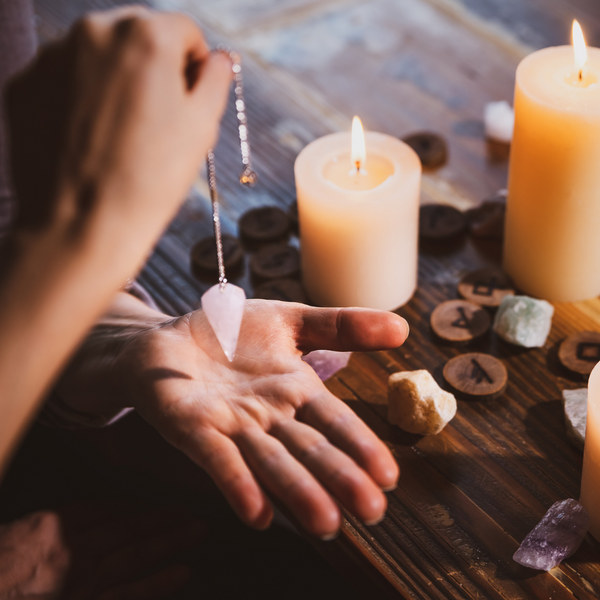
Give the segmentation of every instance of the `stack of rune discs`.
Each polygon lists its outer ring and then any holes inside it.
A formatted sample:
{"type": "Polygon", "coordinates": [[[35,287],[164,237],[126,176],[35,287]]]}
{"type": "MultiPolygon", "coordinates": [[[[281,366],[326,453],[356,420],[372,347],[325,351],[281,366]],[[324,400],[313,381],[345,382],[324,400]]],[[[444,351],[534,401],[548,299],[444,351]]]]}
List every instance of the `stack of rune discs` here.
{"type": "MultiPolygon", "coordinates": [[[[299,280],[300,256],[297,249],[287,243],[290,232],[294,225],[294,217],[297,222],[297,213],[292,206],[287,213],[275,206],[264,206],[247,211],[241,217],[239,223],[240,239],[227,235],[222,235],[224,264],[227,275],[231,279],[239,276],[244,266],[244,248],[250,251],[249,266],[255,285],[254,298],[305,303],[309,300],[299,280]]],[[[215,279],[218,275],[215,238],[211,236],[198,241],[192,248],[190,253],[192,272],[202,279],[215,279]]]]}

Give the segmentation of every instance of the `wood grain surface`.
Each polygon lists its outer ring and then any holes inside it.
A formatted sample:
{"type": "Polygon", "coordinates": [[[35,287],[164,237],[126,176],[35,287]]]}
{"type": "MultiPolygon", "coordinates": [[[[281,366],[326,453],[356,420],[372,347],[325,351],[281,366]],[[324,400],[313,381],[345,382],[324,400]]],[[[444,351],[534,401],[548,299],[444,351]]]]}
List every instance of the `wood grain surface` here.
{"type": "MultiPolygon", "coordinates": [[[[383,523],[369,528],[347,514],[342,534],[334,543],[312,543],[368,597],[412,598],[581,599],[600,597],[600,552],[589,538],[574,556],[548,574],[528,570],[511,561],[515,549],[554,501],[579,495],[582,455],[567,442],[560,398],[562,389],[581,387],[557,361],[559,341],[578,330],[600,331],[600,301],[557,305],[551,334],[545,348],[528,350],[507,346],[491,333],[461,349],[437,341],[429,326],[430,313],[438,303],[457,297],[457,282],[469,270],[499,264],[500,243],[466,237],[438,248],[420,248],[419,289],[408,305],[398,311],[410,322],[411,336],[404,346],[394,351],[353,355],[349,365],[326,384],[332,392],[349,404],[391,448],[403,471],[398,489],[388,494],[389,510],[383,523]],[[509,371],[508,389],[500,398],[488,401],[460,401],[457,416],[440,435],[424,438],[407,434],[386,422],[386,383],[390,372],[427,368],[441,384],[445,361],[465,351],[487,352],[501,359],[509,371]]],[[[224,42],[243,53],[250,134],[260,184],[250,192],[236,183],[240,169],[233,109],[225,117],[217,153],[224,232],[236,235],[238,217],[250,208],[271,204],[287,210],[295,200],[293,161],[303,145],[326,133],[349,128],[353,113],[361,115],[366,127],[401,137],[424,128],[445,136],[450,152],[448,165],[424,175],[422,200],[442,202],[465,210],[506,185],[507,165],[490,159],[483,136],[482,113],[485,102],[512,98],[515,66],[531,49],[568,43],[572,17],[579,19],[590,42],[600,46],[600,1],[586,0],[156,0],[153,7],[186,10],[203,23],[210,43],[224,42]]],[[[213,283],[192,276],[188,254],[194,242],[212,233],[206,178],[201,174],[181,211],[159,243],[140,278],[164,310],[178,315],[197,308],[201,294],[213,283]]],[[[36,0],[41,38],[52,39],[83,11],[117,4],[111,0],[36,0]]],[[[249,248],[243,273],[234,281],[252,297],[254,284],[248,270],[249,248]]]]}

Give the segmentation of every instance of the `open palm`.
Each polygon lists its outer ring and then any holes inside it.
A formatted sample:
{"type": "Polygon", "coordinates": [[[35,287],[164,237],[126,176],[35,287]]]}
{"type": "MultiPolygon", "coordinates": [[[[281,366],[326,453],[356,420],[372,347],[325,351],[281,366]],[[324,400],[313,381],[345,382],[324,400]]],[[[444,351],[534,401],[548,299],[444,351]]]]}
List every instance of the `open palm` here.
{"type": "Polygon", "coordinates": [[[399,470],[388,449],[346,405],[327,390],[310,366],[300,359],[303,353],[316,349],[347,350],[369,350],[395,347],[403,343],[409,331],[405,321],[392,313],[359,309],[319,309],[296,304],[261,301],[247,301],[235,361],[228,363],[203,312],[197,311],[139,335],[127,346],[125,360],[138,375],[132,379],[137,411],[169,441],[209,473],[242,520],[258,529],[269,525],[273,509],[262,488],[285,503],[308,531],[323,538],[334,534],[339,528],[340,514],[334,498],[367,523],[379,521],[386,509],[386,499],[381,490],[395,486],[399,470]]]}

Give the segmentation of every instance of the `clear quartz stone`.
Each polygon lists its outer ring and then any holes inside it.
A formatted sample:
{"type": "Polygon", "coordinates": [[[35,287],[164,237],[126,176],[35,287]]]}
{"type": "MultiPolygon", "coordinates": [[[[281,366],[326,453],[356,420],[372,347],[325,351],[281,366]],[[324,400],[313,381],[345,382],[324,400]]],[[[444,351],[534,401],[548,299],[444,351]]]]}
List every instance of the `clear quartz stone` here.
{"type": "Polygon", "coordinates": [[[516,562],[524,566],[540,570],[549,571],[574,553],[580,545],[588,530],[590,522],[589,515],[583,506],[573,499],[567,499],[553,504],[540,522],[525,538],[513,557],[516,562]]]}
{"type": "Polygon", "coordinates": [[[493,326],[495,332],[506,341],[513,344],[529,348],[536,347],[543,347],[551,329],[554,308],[550,303],[525,296],[506,296],[502,301],[498,309],[493,326]]]}
{"type": "Polygon", "coordinates": [[[566,390],[562,391],[567,436],[572,443],[577,447],[583,451],[585,443],[588,397],[588,392],[587,388],[572,390],[566,390]]]}
{"type": "Polygon", "coordinates": [[[216,284],[204,293],[201,299],[201,306],[228,360],[232,362],[234,358],[241,326],[246,296],[244,290],[230,283],[224,285],[216,284]]]}
{"type": "Polygon", "coordinates": [[[352,352],[340,352],[325,350],[316,350],[306,355],[303,359],[306,362],[313,368],[321,380],[324,381],[341,369],[347,367],[352,352]]]}

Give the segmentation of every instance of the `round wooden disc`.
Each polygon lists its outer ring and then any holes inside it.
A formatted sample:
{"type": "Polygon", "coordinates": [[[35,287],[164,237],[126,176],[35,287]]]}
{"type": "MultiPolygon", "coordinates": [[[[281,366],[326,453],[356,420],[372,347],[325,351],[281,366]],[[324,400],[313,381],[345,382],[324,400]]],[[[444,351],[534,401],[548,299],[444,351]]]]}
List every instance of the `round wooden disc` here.
{"type": "Polygon", "coordinates": [[[269,206],[250,210],[243,214],[239,222],[240,234],[243,238],[252,242],[269,243],[284,237],[288,232],[290,226],[290,222],[288,217],[284,211],[276,207],[269,206]]]}
{"type": "Polygon", "coordinates": [[[489,330],[491,323],[490,315],[478,305],[464,300],[450,300],[437,306],[431,316],[431,327],[437,336],[450,342],[467,342],[483,335],[489,330]]]}
{"type": "Polygon", "coordinates": [[[446,239],[464,233],[467,227],[467,219],[464,213],[451,206],[440,204],[423,205],[420,210],[419,227],[419,236],[425,239],[434,241],[446,239]]]}
{"type": "MultiPolygon", "coordinates": [[[[218,271],[218,267],[216,245],[215,237],[209,237],[201,240],[192,247],[190,255],[193,266],[199,269],[207,271],[218,271]]],[[[232,270],[240,266],[243,258],[243,251],[240,243],[237,238],[229,235],[222,235],[224,265],[226,270],[232,270]]]]}
{"type": "Polygon", "coordinates": [[[412,148],[418,155],[424,168],[436,168],[440,167],[446,163],[448,155],[447,145],[444,139],[435,133],[427,132],[418,132],[403,138],[403,141],[412,148]]]}
{"type": "Polygon", "coordinates": [[[508,295],[515,295],[515,290],[509,277],[501,271],[490,268],[486,268],[471,272],[464,276],[460,281],[458,285],[458,291],[461,296],[467,300],[483,306],[495,307],[499,306],[503,298],[508,295]]]}
{"type": "Polygon", "coordinates": [[[297,201],[294,201],[288,209],[287,214],[289,218],[293,228],[298,229],[299,225],[299,221],[298,208],[297,201]]]}
{"type": "Polygon", "coordinates": [[[506,388],[508,380],[508,374],[506,368],[502,362],[491,355],[479,353],[468,353],[456,357],[447,362],[443,370],[444,378],[457,394],[469,399],[488,399],[496,397],[503,393],[506,388]]]}
{"type": "Polygon", "coordinates": [[[597,363],[600,362],[600,332],[586,331],[570,335],[560,345],[558,354],[560,362],[569,370],[582,375],[589,375],[597,363]]]}
{"type": "Polygon", "coordinates": [[[301,284],[297,280],[289,279],[276,279],[263,283],[255,288],[254,297],[261,299],[274,300],[290,302],[307,303],[307,296],[301,284]]]}
{"type": "Polygon", "coordinates": [[[288,245],[278,244],[265,247],[253,255],[250,261],[250,267],[253,274],[260,278],[267,279],[276,279],[292,277],[298,274],[300,267],[300,256],[297,249],[288,245]]]}
{"type": "Polygon", "coordinates": [[[502,240],[504,236],[504,228],[506,208],[505,200],[491,200],[485,201],[478,207],[467,211],[467,215],[469,222],[469,231],[474,237],[491,239],[502,240]]]}

